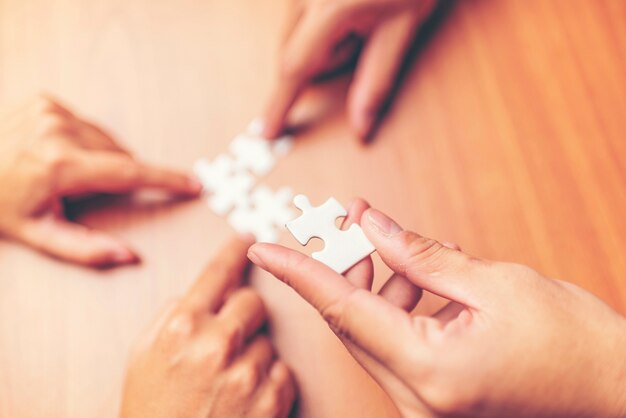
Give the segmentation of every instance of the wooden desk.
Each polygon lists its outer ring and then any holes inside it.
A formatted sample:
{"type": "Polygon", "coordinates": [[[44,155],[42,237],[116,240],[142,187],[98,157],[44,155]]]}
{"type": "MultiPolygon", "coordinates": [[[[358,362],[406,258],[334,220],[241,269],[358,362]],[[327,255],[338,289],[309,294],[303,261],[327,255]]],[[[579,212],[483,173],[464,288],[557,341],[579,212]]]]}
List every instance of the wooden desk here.
{"type": "MultiPolygon", "coordinates": [[[[460,1],[416,60],[376,141],[367,148],[357,146],[346,124],[343,103],[347,80],[339,80],[308,95],[305,110],[321,118],[265,182],[274,187],[286,184],[310,194],[315,202],[333,194],[345,201],[358,194],[397,217],[404,225],[436,238],[456,242],[477,255],[529,264],[547,275],[567,279],[593,291],[621,312],[626,312],[626,122],[626,1],[460,1]]],[[[178,1],[118,0],[0,0],[0,104],[13,105],[39,90],[50,91],[105,126],[145,159],[187,169],[198,156],[214,156],[263,106],[271,84],[285,0],[178,1]]],[[[117,409],[125,359],[131,342],[168,299],[184,290],[232,231],[199,201],[165,207],[139,208],[126,204],[97,207],[81,216],[82,222],[123,236],[143,253],[144,265],[99,273],[62,264],[10,243],[0,243],[0,417],[113,417],[117,409]]],[[[300,417],[395,417],[387,399],[347,355],[315,313],[277,280],[257,274],[253,281],[266,298],[272,313],[272,331],[281,354],[295,368],[301,388],[300,417]]],[[[440,301],[427,297],[420,310],[432,310],[440,301]]]]}

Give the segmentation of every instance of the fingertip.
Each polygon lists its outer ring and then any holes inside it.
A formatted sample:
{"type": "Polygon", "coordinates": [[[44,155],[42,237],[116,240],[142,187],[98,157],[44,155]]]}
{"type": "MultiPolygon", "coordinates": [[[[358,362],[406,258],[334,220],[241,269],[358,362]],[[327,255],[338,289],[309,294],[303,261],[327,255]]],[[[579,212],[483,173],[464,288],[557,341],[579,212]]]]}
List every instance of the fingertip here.
{"type": "Polygon", "coordinates": [[[383,213],[373,208],[369,208],[363,214],[361,223],[365,230],[375,233],[376,235],[389,238],[402,231],[402,227],[399,225],[392,219],[383,213]]]}
{"type": "Polygon", "coordinates": [[[273,364],[269,373],[269,378],[277,382],[281,382],[282,383],[290,381],[292,376],[291,371],[287,365],[282,361],[278,360],[273,364]]]}
{"type": "Polygon", "coordinates": [[[263,269],[263,270],[267,270],[267,267],[264,261],[262,256],[264,251],[263,248],[263,244],[255,243],[248,249],[247,256],[250,261],[255,265],[263,269]]]}
{"type": "Polygon", "coordinates": [[[349,118],[350,124],[361,142],[367,142],[370,138],[377,119],[378,111],[379,107],[372,104],[367,96],[363,91],[364,89],[357,81],[357,85],[352,88],[349,99],[349,118]]]}
{"type": "Polygon", "coordinates": [[[187,191],[189,195],[194,196],[200,195],[203,190],[203,185],[200,181],[200,180],[193,176],[189,176],[187,179],[187,191]]]}
{"type": "Polygon", "coordinates": [[[268,139],[274,139],[278,137],[282,129],[282,123],[280,122],[269,122],[264,125],[264,126],[261,132],[262,133],[262,137],[268,139]]]}
{"type": "Polygon", "coordinates": [[[357,112],[351,119],[351,123],[360,141],[364,143],[368,141],[370,137],[374,123],[374,117],[368,112],[357,112]]]}
{"type": "Polygon", "coordinates": [[[361,198],[356,197],[352,199],[347,206],[347,216],[342,224],[342,228],[347,227],[353,224],[360,224],[361,220],[363,214],[370,206],[368,202],[361,198]]]}
{"type": "Polygon", "coordinates": [[[110,261],[116,265],[125,265],[136,264],[140,262],[140,258],[138,254],[131,250],[127,248],[121,248],[116,250],[111,254],[110,261]]]}
{"type": "Polygon", "coordinates": [[[282,280],[283,272],[287,269],[292,268],[294,263],[296,263],[306,256],[298,252],[276,244],[266,243],[255,243],[248,249],[248,257],[252,263],[265,270],[277,276],[282,280]]]}
{"type": "Polygon", "coordinates": [[[103,269],[128,265],[134,265],[140,263],[141,259],[134,251],[124,247],[120,247],[109,250],[105,250],[101,252],[95,252],[76,259],[74,261],[89,267],[97,269],[103,269]]]}

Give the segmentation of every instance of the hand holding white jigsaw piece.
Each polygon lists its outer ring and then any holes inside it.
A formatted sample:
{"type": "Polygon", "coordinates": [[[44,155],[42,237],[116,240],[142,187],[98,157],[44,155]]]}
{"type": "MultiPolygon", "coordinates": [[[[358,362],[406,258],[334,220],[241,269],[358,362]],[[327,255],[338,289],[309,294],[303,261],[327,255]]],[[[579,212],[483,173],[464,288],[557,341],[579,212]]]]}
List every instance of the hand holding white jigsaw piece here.
{"type": "Polygon", "coordinates": [[[353,224],[346,231],[336,228],[336,218],[348,216],[345,208],[335,199],[331,197],[322,205],[318,207],[313,207],[306,195],[299,195],[294,198],[294,203],[303,213],[300,217],[286,224],[287,228],[291,233],[302,245],[306,245],[310,239],[316,237],[322,239],[325,245],[323,250],[312,254],[313,258],[325,264],[337,272],[342,274],[361,260],[375,251],[374,247],[367,238],[359,225],[353,224]]]}

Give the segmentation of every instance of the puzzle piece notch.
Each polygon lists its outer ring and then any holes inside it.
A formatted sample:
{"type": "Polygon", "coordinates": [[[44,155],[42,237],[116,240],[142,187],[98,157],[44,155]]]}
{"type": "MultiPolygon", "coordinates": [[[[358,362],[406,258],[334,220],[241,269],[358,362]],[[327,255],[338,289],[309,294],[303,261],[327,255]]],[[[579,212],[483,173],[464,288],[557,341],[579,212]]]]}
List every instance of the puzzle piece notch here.
{"type": "Polygon", "coordinates": [[[312,254],[313,258],[325,264],[337,272],[341,274],[376,250],[366,237],[359,225],[353,224],[346,230],[341,230],[336,227],[335,222],[337,218],[348,215],[345,209],[336,199],[331,197],[321,206],[313,207],[306,195],[299,195],[294,198],[294,205],[302,211],[302,215],[285,225],[298,242],[305,246],[313,238],[321,238],[324,242],[323,250],[312,254]]]}
{"type": "Polygon", "coordinates": [[[244,204],[237,206],[228,218],[229,222],[234,229],[240,233],[252,233],[258,242],[277,242],[279,237],[278,231],[278,227],[292,220],[295,216],[294,211],[290,208],[290,204],[293,194],[289,188],[283,187],[274,193],[269,187],[263,186],[259,186],[252,194],[249,201],[244,204]]]}
{"type": "Polygon", "coordinates": [[[223,216],[236,206],[244,204],[248,200],[248,196],[255,184],[255,178],[248,173],[239,169],[233,159],[229,156],[224,154],[219,154],[213,162],[209,162],[206,160],[199,160],[195,165],[194,170],[203,185],[204,191],[210,194],[207,201],[210,208],[218,215],[223,216]]]}

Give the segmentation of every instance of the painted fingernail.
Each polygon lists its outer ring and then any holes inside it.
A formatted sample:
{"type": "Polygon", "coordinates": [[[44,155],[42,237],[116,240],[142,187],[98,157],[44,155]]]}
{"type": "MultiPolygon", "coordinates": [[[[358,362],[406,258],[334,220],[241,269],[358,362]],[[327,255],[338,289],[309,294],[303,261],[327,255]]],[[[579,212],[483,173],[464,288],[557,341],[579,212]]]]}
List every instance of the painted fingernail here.
{"type": "Polygon", "coordinates": [[[402,231],[402,228],[390,218],[385,215],[381,212],[371,208],[368,212],[368,219],[371,223],[378,231],[384,235],[389,236],[397,233],[402,231]]]}
{"type": "Polygon", "coordinates": [[[247,254],[249,259],[252,263],[265,270],[267,270],[267,267],[262,259],[254,250],[250,249],[247,254]]]}

